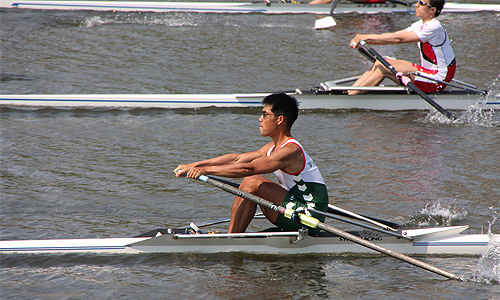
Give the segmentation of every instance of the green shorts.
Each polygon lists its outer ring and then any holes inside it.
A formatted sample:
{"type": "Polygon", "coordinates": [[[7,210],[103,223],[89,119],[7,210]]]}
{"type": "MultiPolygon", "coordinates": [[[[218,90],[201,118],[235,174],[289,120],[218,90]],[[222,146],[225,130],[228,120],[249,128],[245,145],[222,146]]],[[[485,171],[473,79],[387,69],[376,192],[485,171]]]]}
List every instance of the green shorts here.
{"type": "MultiPolygon", "coordinates": [[[[326,212],[328,207],[328,196],[325,185],[318,184],[312,183],[316,187],[314,187],[313,199],[309,201],[304,200],[303,195],[299,192],[293,188],[289,191],[286,196],[281,205],[282,207],[289,208],[295,210],[299,207],[303,207],[307,208],[309,203],[314,203],[314,209],[320,211],[326,212]]],[[[274,224],[284,231],[295,231],[303,227],[303,225],[294,223],[288,218],[281,214],[278,214],[277,218],[274,224]]],[[[312,228],[308,227],[308,231],[309,235],[315,235],[319,233],[320,229],[316,228],[312,228]]],[[[313,213],[310,214],[321,222],[324,222],[325,216],[320,215],[313,213]]],[[[308,188],[309,192],[312,189],[308,188]]],[[[307,183],[309,186],[311,183],[307,183]]]]}

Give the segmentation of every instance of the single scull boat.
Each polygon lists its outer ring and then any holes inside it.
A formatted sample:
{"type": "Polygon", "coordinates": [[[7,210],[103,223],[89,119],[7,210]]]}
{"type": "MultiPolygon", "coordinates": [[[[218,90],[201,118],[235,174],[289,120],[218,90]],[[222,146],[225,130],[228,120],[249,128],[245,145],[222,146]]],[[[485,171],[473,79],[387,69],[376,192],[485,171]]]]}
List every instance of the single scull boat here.
{"type": "MultiPolygon", "coordinates": [[[[70,94],[36,95],[29,94],[21,95],[0,95],[0,106],[70,107],[116,107],[139,108],[189,108],[212,107],[259,107],[263,98],[271,93],[215,94],[70,94]]],[[[356,109],[397,111],[402,110],[426,110],[433,108],[418,95],[411,92],[407,87],[397,86],[355,87],[340,84],[353,82],[357,77],[349,78],[321,83],[319,87],[306,90],[295,89],[287,92],[297,98],[301,109],[356,109]],[[348,89],[367,90],[369,94],[352,96],[345,94],[348,89]]],[[[500,94],[478,89],[469,85],[464,85],[465,89],[448,89],[441,93],[427,94],[446,109],[457,110],[466,110],[473,106],[479,105],[483,109],[500,109],[500,94]]]]}
{"type": "MultiPolygon", "coordinates": [[[[289,232],[266,232],[231,234],[224,233],[202,234],[194,234],[192,229],[158,229],[135,237],[125,238],[69,239],[43,240],[26,240],[0,241],[0,253],[51,253],[74,252],[122,253],[162,252],[167,253],[207,253],[236,252],[282,254],[327,253],[376,253],[376,252],[329,233],[323,232],[317,237],[308,237],[306,233],[301,231],[289,232]]],[[[449,227],[406,230],[401,231],[401,235],[407,238],[401,238],[379,232],[365,231],[355,231],[350,233],[394,251],[409,254],[435,254],[470,255],[477,256],[485,253],[491,240],[500,239],[500,235],[474,234],[460,234],[470,226],[455,226],[449,227]]]]}
{"type": "MultiPolygon", "coordinates": [[[[208,13],[252,13],[275,14],[328,14],[331,8],[330,4],[324,4],[311,5],[304,3],[272,3],[268,5],[262,1],[253,3],[249,2],[185,2],[129,1],[52,1],[30,0],[19,1],[5,0],[0,0],[0,7],[7,8],[12,8],[66,10],[87,10],[137,12],[185,12],[208,13]]],[[[403,12],[404,13],[415,13],[415,6],[410,4],[405,5],[388,2],[382,3],[362,3],[342,2],[335,8],[335,13],[359,13],[363,14],[403,12]]],[[[447,3],[442,11],[450,13],[459,13],[483,11],[500,11],[500,4],[476,4],[454,3],[447,3]]]]}

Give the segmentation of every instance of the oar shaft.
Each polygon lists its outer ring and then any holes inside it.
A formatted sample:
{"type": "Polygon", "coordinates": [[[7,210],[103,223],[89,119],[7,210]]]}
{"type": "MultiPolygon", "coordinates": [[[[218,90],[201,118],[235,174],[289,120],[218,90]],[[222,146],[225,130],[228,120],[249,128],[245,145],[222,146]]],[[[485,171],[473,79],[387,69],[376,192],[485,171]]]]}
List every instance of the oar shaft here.
{"type": "Polygon", "coordinates": [[[425,78],[432,81],[451,86],[479,93],[484,94],[487,92],[484,90],[480,90],[476,87],[470,85],[456,80],[452,80],[452,82],[456,82],[461,84],[462,85],[456,84],[454,84],[450,82],[447,82],[430,77],[425,75],[422,72],[418,71],[410,74],[420,77],[425,78]]]}
{"type": "MultiPolygon", "coordinates": [[[[300,212],[299,217],[301,224],[314,228],[318,228],[337,235],[358,244],[378,252],[385,254],[427,270],[451,279],[460,280],[458,276],[402,254],[375,244],[331,226],[321,222],[317,219],[301,213],[300,212]]],[[[230,185],[203,175],[198,178],[200,180],[220,188],[237,196],[253,202],[264,207],[268,208],[281,214],[290,219],[293,210],[288,209],[264,199],[241,190],[230,185]]]]}
{"type": "Polygon", "coordinates": [[[217,179],[216,179],[202,175],[197,179],[213,185],[236,196],[240,197],[253,202],[257,204],[268,208],[279,213],[284,214],[285,208],[284,208],[269,201],[261,198],[252,194],[246,192],[230,184],[217,179]]]}
{"type": "MultiPolygon", "coordinates": [[[[400,225],[395,223],[367,216],[360,215],[335,206],[328,203],[328,212],[334,214],[349,217],[367,222],[380,227],[386,230],[393,231],[398,231],[394,228],[400,227],[400,225]]],[[[219,178],[210,176],[208,177],[216,180],[230,185],[234,187],[239,188],[239,184],[234,182],[219,178]]]]}
{"type": "MultiPolygon", "coordinates": [[[[393,231],[397,231],[397,230],[386,224],[381,223],[373,219],[368,218],[346,210],[335,206],[330,204],[328,206],[328,211],[332,210],[337,211],[347,216],[370,223],[386,230],[393,231]]],[[[397,227],[398,226],[393,226],[393,227],[397,227]]]]}
{"type": "Polygon", "coordinates": [[[407,237],[400,234],[396,232],[388,230],[389,229],[383,229],[387,226],[384,226],[381,228],[374,226],[362,223],[349,219],[344,218],[330,213],[327,213],[313,209],[307,209],[311,212],[316,214],[321,215],[334,219],[347,223],[348,223],[368,229],[390,235],[400,238],[411,240],[413,240],[413,238],[407,237]]]}
{"type": "Polygon", "coordinates": [[[324,223],[320,222],[317,225],[317,227],[325,231],[332,233],[373,250],[393,257],[419,267],[451,279],[460,280],[460,277],[452,273],[443,270],[431,265],[405,255],[386,248],[363,239],[324,223]]]}
{"type": "Polygon", "coordinates": [[[333,16],[334,9],[336,8],[338,1],[339,0],[333,0],[333,1],[329,14],[329,16],[333,16]]]}
{"type": "MultiPolygon", "coordinates": [[[[416,87],[414,83],[410,81],[406,85],[425,100],[432,106],[448,118],[452,120],[456,120],[456,118],[448,111],[443,108],[427,95],[417,87],[416,87]]],[[[392,73],[397,77],[397,70],[384,58],[375,50],[369,47],[368,52],[373,56],[381,63],[392,73]]],[[[364,48],[364,41],[361,41],[359,46],[364,48]]]]}

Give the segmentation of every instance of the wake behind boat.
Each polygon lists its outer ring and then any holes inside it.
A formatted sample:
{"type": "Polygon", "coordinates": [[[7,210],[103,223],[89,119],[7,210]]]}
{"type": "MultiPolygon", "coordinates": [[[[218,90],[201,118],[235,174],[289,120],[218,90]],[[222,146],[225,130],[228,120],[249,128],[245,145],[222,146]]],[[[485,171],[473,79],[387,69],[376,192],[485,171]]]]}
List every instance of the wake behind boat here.
{"type": "MultiPolygon", "coordinates": [[[[262,1],[256,2],[193,2],[133,1],[52,1],[30,0],[19,1],[5,0],[0,0],[0,7],[5,8],[13,8],[57,10],[85,10],[108,11],[137,12],[156,12],[160,13],[175,12],[218,13],[252,13],[275,14],[315,14],[324,15],[330,12],[331,4],[322,4],[310,5],[306,3],[285,3],[279,2],[267,4],[262,1]]],[[[415,8],[414,3],[407,3],[400,1],[397,3],[383,0],[378,3],[373,3],[373,1],[366,1],[372,3],[355,3],[348,1],[340,2],[335,9],[335,13],[358,13],[363,14],[386,13],[415,13],[415,8]]],[[[476,4],[454,3],[446,3],[443,11],[449,13],[462,13],[484,11],[500,11],[500,4],[476,4]]]]}

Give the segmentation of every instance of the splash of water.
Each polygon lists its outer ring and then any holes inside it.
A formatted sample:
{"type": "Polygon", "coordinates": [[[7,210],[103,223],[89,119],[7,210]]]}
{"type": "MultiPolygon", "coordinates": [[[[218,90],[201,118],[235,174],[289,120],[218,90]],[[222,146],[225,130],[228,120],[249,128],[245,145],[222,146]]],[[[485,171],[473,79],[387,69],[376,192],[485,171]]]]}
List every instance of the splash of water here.
{"type": "Polygon", "coordinates": [[[446,226],[450,226],[461,220],[464,220],[467,215],[467,211],[459,208],[455,200],[450,203],[445,204],[440,202],[442,200],[438,200],[431,203],[427,203],[425,207],[419,212],[411,214],[409,222],[404,222],[404,227],[413,227],[446,226]]]}
{"type": "Polygon", "coordinates": [[[468,124],[472,124],[485,127],[496,127],[500,126],[500,110],[491,108],[491,106],[485,103],[492,102],[498,102],[498,99],[500,99],[500,73],[498,78],[496,79],[488,89],[490,90],[490,93],[482,98],[482,101],[470,106],[467,111],[464,112],[460,118],[462,122],[468,124]]]}
{"type": "MultiPolygon", "coordinates": [[[[483,254],[478,263],[477,267],[471,280],[474,281],[484,283],[500,283],[500,235],[494,235],[492,228],[494,223],[500,218],[500,210],[495,211],[496,215],[492,222],[488,222],[489,226],[488,233],[490,237],[490,240],[488,244],[487,251],[483,254]]],[[[494,207],[489,209],[494,210],[494,207]]]]}
{"type": "Polygon", "coordinates": [[[423,123],[438,124],[452,124],[458,122],[460,122],[460,118],[454,121],[450,119],[441,113],[436,110],[431,109],[429,112],[422,121],[423,123]]]}
{"type": "Polygon", "coordinates": [[[87,18],[80,23],[80,27],[89,28],[96,26],[112,24],[129,24],[152,25],[161,25],[169,27],[195,27],[199,24],[188,14],[181,16],[176,15],[175,17],[171,17],[171,15],[164,15],[152,14],[137,12],[139,13],[122,14],[98,16],[95,16],[87,18]]]}
{"type": "Polygon", "coordinates": [[[431,110],[428,115],[424,118],[423,123],[440,124],[469,125],[487,127],[500,127],[500,104],[496,105],[495,110],[490,103],[498,103],[500,98],[500,73],[498,78],[492,82],[492,83],[488,88],[489,94],[482,96],[478,99],[478,102],[468,107],[466,111],[462,112],[460,116],[456,115],[457,119],[455,120],[450,120],[442,114],[435,110],[431,110]]]}
{"type": "MultiPolygon", "coordinates": [[[[500,218],[500,209],[496,208],[490,207],[494,215],[493,219],[489,224],[488,229],[489,241],[486,252],[480,258],[477,266],[472,275],[463,277],[464,280],[482,283],[491,284],[500,283],[500,235],[498,231],[500,226],[493,226],[500,218]]],[[[425,227],[441,225],[449,226],[458,221],[465,219],[467,212],[458,208],[455,201],[448,204],[443,204],[440,199],[436,201],[428,204],[419,212],[410,215],[410,221],[406,222],[401,222],[404,227],[425,227]]]]}
{"type": "Polygon", "coordinates": [[[108,20],[103,20],[101,17],[97,16],[93,16],[93,17],[85,19],[81,24],[80,26],[82,27],[89,28],[100,25],[112,23],[108,20]]]}

